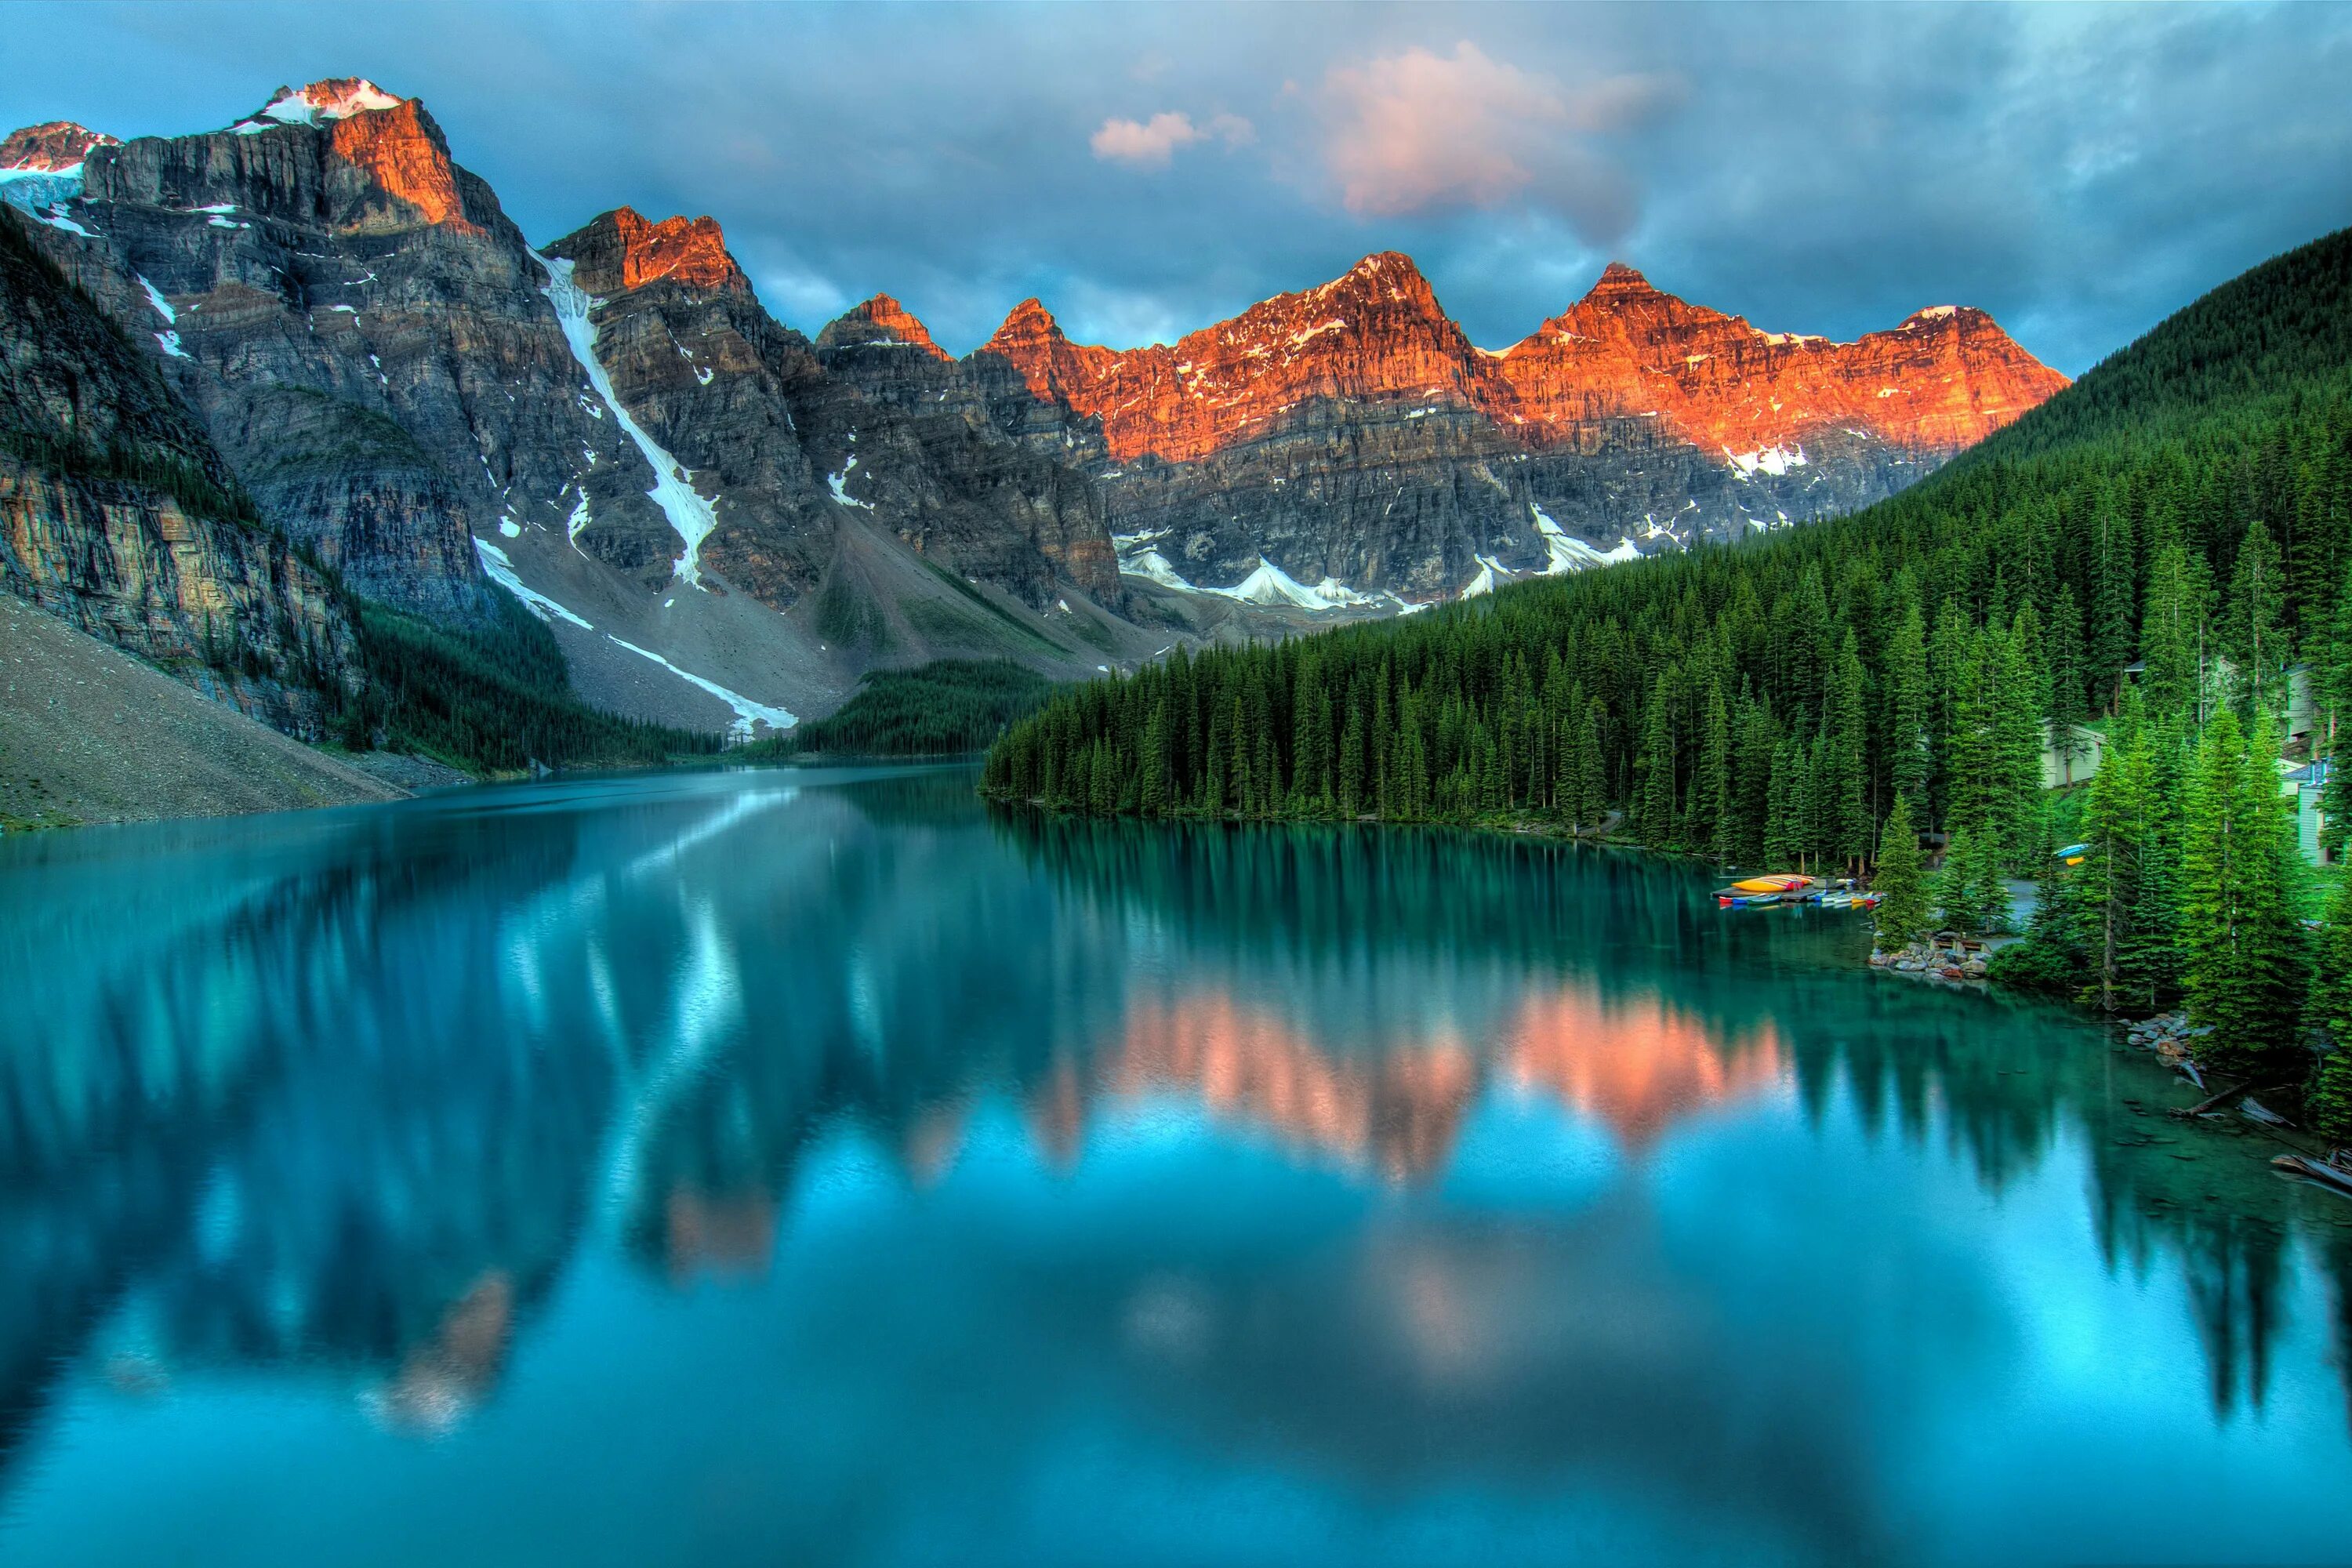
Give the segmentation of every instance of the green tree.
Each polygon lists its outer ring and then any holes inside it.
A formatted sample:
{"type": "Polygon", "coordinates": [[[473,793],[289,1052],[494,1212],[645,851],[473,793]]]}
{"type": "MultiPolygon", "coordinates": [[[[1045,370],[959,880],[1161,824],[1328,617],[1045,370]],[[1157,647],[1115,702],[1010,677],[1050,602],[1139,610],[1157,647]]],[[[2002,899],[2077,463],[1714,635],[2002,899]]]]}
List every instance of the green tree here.
{"type": "Polygon", "coordinates": [[[1692,841],[1719,864],[1728,864],[1735,857],[1736,811],[1732,798],[1732,738],[1728,709],[1719,680],[1710,686],[1697,765],[1691,787],[1692,841]]]}
{"type": "Polygon", "coordinates": [[[2284,575],[2273,538],[2258,516],[2249,522],[2231,576],[2223,624],[2222,652],[2231,662],[2237,696],[2244,712],[2282,708],[2285,696],[2284,675],[2289,646],[2284,625],[2285,600],[2284,575]]]}
{"type": "Polygon", "coordinates": [[[1930,761],[1929,731],[1931,702],[1924,618],[1916,600],[1905,604],[1904,615],[1888,642],[1885,657],[1886,705],[1885,738],[1887,786],[1893,795],[1908,797],[1924,808],[1930,761]]]}
{"type": "Polygon", "coordinates": [[[1898,795],[1882,831],[1873,888],[1881,897],[1875,911],[1875,942],[1880,951],[1896,951],[1915,942],[1927,931],[1931,916],[1927,880],[1908,797],[1898,795]]]}
{"type": "Polygon", "coordinates": [[[1822,739],[1822,761],[1815,808],[1821,824],[1821,847],[1827,861],[1853,867],[1870,853],[1874,822],[1868,796],[1869,774],[1865,676],[1855,633],[1849,629],[1832,668],[1826,691],[1822,739]]]}
{"type": "Polygon", "coordinates": [[[2009,896],[2002,876],[1999,839],[1990,830],[1962,826],[1953,830],[1948,843],[1944,864],[1936,879],[1935,896],[1940,917],[1948,928],[1974,934],[2001,929],[2008,923],[2009,896]]]}
{"type": "Polygon", "coordinates": [[[2152,715],[2189,711],[2201,723],[2207,654],[2210,576],[2203,560],[2191,557],[2185,547],[2175,542],[2159,550],[2150,564],[2146,617],[2141,627],[2140,650],[2145,668],[2142,684],[2152,715]]]}
{"type": "Polygon", "coordinates": [[[2084,653],[2081,620],[2071,586],[2062,584],[2053,608],[2047,641],[2048,687],[2047,725],[2051,751],[2060,763],[2063,782],[2072,783],[2074,765],[2084,756],[2087,747],[2079,728],[2089,718],[2083,666],[2084,653]]]}
{"type": "MultiPolygon", "coordinates": [[[[2305,988],[2302,933],[2294,915],[2296,856],[2274,771],[2262,744],[2249,745],[2234,714],[2225,708],[2207,726],[2199,747],[2186,812],[2182,913],[2186,995],[2192,1022],[2213,1030],[2208,1048],[2219,1065],[2252,1067],[2292,1044],[2305,988]]],[[[2256,712],[2256,734],[2270,727],[2268,716],[2256,712]]]]}

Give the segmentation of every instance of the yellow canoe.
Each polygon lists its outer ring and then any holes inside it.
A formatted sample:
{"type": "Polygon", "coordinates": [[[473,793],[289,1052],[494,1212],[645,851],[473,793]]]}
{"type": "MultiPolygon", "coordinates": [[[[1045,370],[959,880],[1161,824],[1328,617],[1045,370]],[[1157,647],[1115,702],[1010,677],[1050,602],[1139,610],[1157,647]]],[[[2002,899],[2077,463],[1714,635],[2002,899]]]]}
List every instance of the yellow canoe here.
{"type": "Polygon", "coordinates": [[[1739,893],[1751,894],[1798,891],[1813,885],[1815,879],[1799,874],[1781,874],[1750,879],[1733,883],[1731,888],[1739,893]]]}

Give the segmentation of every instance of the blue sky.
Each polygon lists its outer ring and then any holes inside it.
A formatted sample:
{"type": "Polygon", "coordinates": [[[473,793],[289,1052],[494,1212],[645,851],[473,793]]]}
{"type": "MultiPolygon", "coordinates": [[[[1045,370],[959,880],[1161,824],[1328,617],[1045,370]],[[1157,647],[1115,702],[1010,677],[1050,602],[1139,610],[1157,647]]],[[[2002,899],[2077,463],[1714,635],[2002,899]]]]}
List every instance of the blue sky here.
{"type": "Polygon", "coordinates": [[[1933,302],[1981,305],[2045,361],[2075,374],[2200,292],[2271,254],[2352,222],[2352,5],[2109,7],[858,5],[51,5],[17,2],[4,16],[15,66],[0,82],[0,127],[67,117],[125,137],[224,126],[283,83],[354,73],[426,101],[461,162],[488,178],[535,243],[614,206],[717,216],[772,310],[805,332],[869,292],[896,293],[955,352],[976,345],[1019,299],[1038,294],[1077,338],[1122,345],[1174,336],[1276,291],[1325,281],[1372,249],[1410,251],[1477,342],[1498,347],[1575,300],[1611,258],[1637,265],[1661,287],[1775,329],[1853,337],[1933,302]]]}

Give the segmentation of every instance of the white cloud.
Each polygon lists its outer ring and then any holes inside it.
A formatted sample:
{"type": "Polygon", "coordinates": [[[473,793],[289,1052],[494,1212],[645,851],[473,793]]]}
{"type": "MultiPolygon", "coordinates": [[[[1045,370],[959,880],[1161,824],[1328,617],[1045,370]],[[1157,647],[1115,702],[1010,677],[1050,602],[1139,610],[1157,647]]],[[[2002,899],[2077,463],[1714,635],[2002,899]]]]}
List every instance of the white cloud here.
{"type": "Polygon", "coordinates": [[[1223,141],[1228,147],[1244,144],[1255,139],[1255,128],[1247,119],[1222,112],[1198,127],[1187,113],[1165,110],[1144,121],[1113,117],[1107,119],[1089,140],[1096,158],[1153,167],[1168,166],[1177,147],[1211,140],[1223,141]]]}
{"type": "Polygon", "coordinates": [[[1347,209],[1362,216],[1396,216],[1450,206],[1494,207],[1519,198],[1557,208],[1588,236],[1612,237],[1630,222],[1633,197],[1622,178],[1580,142],[1580,138],[1636,127],[1679,96],[1675,79],[1633,75],[1607,78],[1570,89],[1553,79],[1489,58],[1474,44],[1463,40],[1447,58],[1419,47],[1360,64],[1334,66],[1323,82],[1327,165],[1347,209]]]}

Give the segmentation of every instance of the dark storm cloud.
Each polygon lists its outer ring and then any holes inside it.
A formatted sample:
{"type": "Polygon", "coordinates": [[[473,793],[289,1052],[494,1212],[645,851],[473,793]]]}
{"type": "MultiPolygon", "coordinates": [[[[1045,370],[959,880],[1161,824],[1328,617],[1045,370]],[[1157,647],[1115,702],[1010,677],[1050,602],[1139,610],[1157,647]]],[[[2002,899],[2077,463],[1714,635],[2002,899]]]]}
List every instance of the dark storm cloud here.
{"type": "Polygon", "coordinates": [[[0,121],[73,118],[125,136],[224,125],[280,82],[355,72],[427,100],[461,160],[488,177],[533,240],[551,239],[611,205],[716,216],[772,310],[805,331],[873,290],[898,294],[954,349],[980,342],[1017,299],[1038,293],[1077,335],[1119,343],[1171,336],[1276,291],[1323,281],[1373,248],[1411,251],[1479,342],[1507,343],[1573,300],[1612,256],[1643,268],[1662,286],[1774,328],[1853,336],[1936,301],[1983,305],[2044,359],[2074,374],[2211,284],[2278,250],[2352,221],[2352,9],[2314,5],[2200,8],[1338,8],[513,6],[456,7],[12,7],[3,15],[18,66],[0,87],[0,121]]]}

